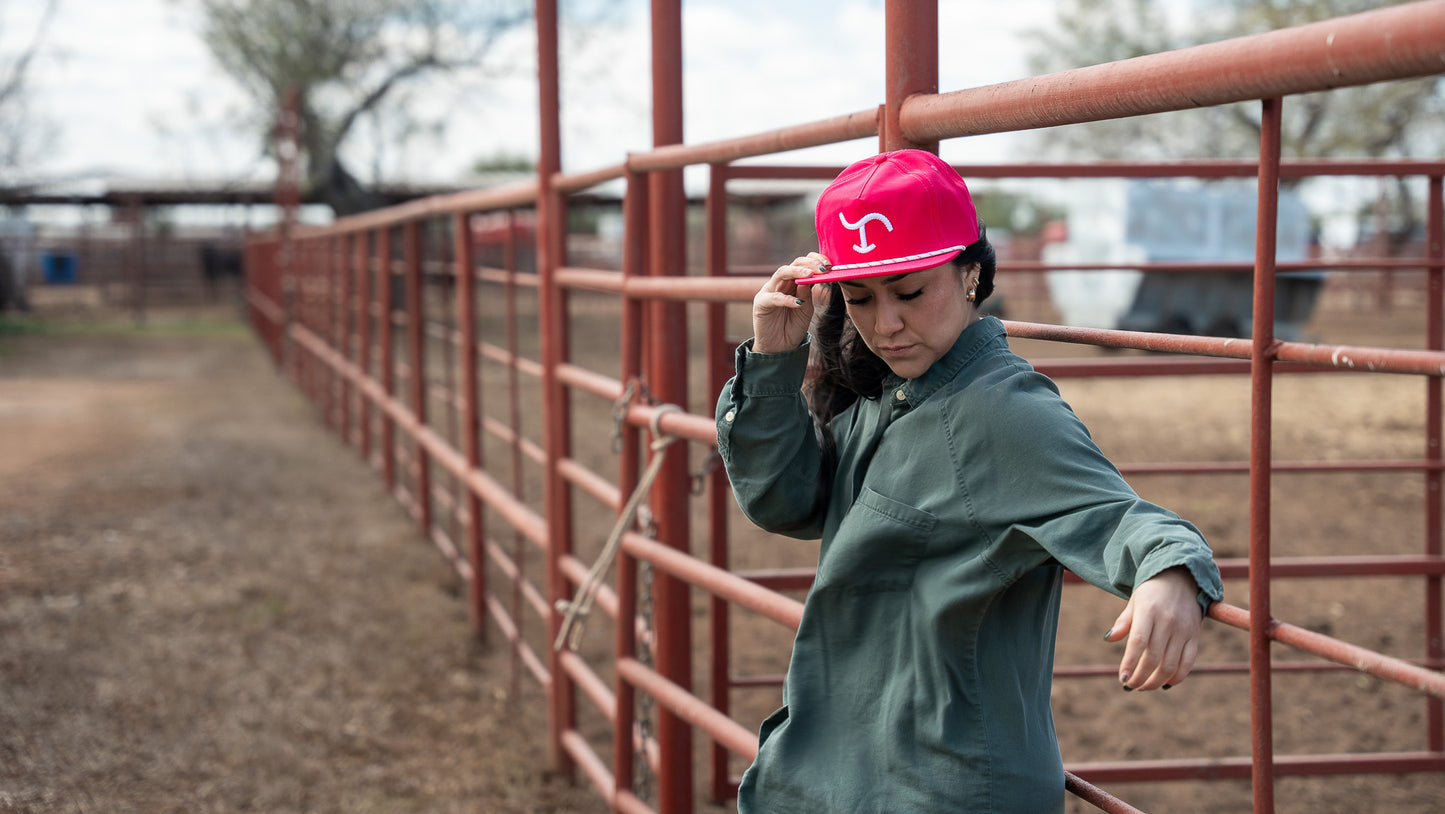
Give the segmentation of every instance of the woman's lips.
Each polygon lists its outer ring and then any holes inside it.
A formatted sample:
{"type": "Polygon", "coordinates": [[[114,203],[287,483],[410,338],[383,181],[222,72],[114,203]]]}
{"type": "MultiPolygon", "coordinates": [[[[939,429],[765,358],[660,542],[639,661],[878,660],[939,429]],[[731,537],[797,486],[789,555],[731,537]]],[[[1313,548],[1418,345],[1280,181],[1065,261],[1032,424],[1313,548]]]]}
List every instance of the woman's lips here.
{"type": "Polygon", "coordinates": [[[877,349],[879,354],[885,356],[899,356],[906,355],[912,349],[913,344],[903,345],[881,346],[877,349]]]}

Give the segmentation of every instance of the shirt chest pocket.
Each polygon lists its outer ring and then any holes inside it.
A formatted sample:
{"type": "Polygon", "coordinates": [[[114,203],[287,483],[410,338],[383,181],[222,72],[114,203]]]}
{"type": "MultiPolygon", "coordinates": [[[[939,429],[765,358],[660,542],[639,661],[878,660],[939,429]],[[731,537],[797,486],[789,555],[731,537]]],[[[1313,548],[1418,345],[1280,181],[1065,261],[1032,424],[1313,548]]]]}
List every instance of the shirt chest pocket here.
{"type": "Polygon", "coordinates": [[[911,586],[915,570],[925,554],[930,536],[937,526],[937,517],[931,513],[887,497],[865,486],[843,519],[820,560],[817,586],[852,594],[907,590],[911,586]]]}

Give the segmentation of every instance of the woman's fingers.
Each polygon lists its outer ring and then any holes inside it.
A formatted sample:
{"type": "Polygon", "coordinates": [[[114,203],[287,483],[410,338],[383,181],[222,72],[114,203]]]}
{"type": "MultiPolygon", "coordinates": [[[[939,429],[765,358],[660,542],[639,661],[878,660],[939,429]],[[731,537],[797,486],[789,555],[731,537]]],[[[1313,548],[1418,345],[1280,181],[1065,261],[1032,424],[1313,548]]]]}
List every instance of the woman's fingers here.
{"type": "Polygon", "coordinates": [[[771,290],[789,293],[797,289],[797,280],[826,271],[829,267],[825,256],[813,252],[806,256],[795,258],[791,263],[779,267],[764,286],[763,290],[771,290]]]}
{"type": "Polygon", "coordinates": [[[771,292],[761,291],[755,296],[754,303],[755,308],[770,308],[793,309],[802,308],[806,301],[795,292],[771,292]]]}
{"type": "Polygon", "coordinates": [[[826,258],[815,252],[776,269],[755,296],[753,306],[754,352],[784,352],[796,348],[803,342],[813,315],[813,301],[811,292],[801,292],[798,280],[817,273],[826,267],[826,258]]]}
{"type": "Polygon", "coordinates": [[[1172,686],[1184,680],[1192,670],[1196,658],[1202,619],[1193,593],[1196,589],[1192,579],[1184,569],[1171,569],[1137,587],[1106,639],[1114,642],[1127,635],[1126,650],[1120,665],[1119,679],[1124,688],[1147,690],[1172,686]]]}

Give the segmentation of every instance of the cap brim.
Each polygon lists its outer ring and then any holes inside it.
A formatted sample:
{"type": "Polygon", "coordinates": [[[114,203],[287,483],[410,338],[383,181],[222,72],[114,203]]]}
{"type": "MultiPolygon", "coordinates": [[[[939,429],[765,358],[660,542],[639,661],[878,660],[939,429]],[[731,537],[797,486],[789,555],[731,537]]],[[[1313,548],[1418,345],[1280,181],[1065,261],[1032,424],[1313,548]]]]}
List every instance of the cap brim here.
{"type": "Polygon", "coordinates": [[[963,248],[915,259],[842,268],[834,268],[826,273],[797,278],[795,282],[800,285],[822,284],[864,278],[898,275],[931,268],[949,263],[962,252],[963,248]]]}

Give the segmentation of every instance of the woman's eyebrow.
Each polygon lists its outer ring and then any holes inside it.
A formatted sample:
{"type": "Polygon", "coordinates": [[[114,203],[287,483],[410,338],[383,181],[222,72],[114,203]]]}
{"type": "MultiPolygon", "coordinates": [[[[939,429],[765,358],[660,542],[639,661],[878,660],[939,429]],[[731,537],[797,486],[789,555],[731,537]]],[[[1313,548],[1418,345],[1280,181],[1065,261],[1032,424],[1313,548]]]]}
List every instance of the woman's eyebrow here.
{"type": "MultiPolygon", "coordinates": [[[[904,272],[898,274],[892,275],[882,279],[882,284],[890,284],[907,276],[912,272],[904,272]]],[[[858,282],[855,280],[838,281],[841,285],[854,288],[861,288],[865,287],[863,283],[858,282]]]]}

